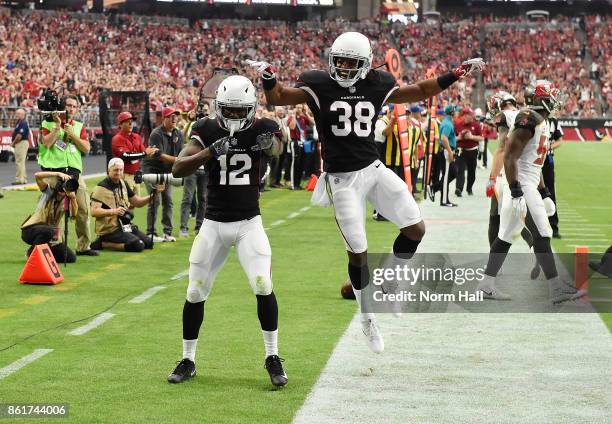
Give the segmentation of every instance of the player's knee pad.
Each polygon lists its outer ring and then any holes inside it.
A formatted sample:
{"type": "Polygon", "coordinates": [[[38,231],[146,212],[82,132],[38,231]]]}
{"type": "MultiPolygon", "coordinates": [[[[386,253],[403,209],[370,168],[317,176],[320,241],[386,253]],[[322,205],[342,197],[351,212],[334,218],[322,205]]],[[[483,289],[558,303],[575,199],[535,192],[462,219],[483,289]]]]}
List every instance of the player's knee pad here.
{"type": "Polygon", "coordinates": [[[362,266],[358,266],[354,265],[349,262],[348,267],[348,271],[350,280],[352,285],[355,289],[360,290],[364,289],[368,285],[369,281],[369,269],[367,264],[362,266]]]}
{"type": "Polygon", "coordinates": [[[268,275],[256,275],[251,283],[253,291],[256,296],[266,296],[271,294],[273,289],[272,281],[268,275]]]}
{"type": "Polygon", "coordinates": [[[136,239],[124,245],[124,250],[127,252],[142,252],[145,246],[143,241],[139,239],[136,239]]]}
{"type": "Polygon", "coordinates": [[[416,251],[419,244],[420,244],[420,240],[413,240],[407,237],[400,233],[394,241],[393,250],[394,255],[402,259],[409,259],[413,256],[416,251]]]}
{"type": "Polygon", "coordinates": [[[210,292],[210,284],[205,282],[204,280],[190,280],[187,290],[186,298],[188,302],[193,303],[197,303],[202,302],[206,300],[210,292]]]}

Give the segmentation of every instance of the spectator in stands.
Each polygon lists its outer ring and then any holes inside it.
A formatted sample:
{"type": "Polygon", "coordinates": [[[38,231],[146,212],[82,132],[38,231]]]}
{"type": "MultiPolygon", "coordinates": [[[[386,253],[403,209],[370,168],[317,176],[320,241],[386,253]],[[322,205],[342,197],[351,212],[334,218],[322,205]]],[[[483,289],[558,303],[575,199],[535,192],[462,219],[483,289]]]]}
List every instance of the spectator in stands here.
{"type": "Polygon", "coordinates": [[[133,117],[130,112],[125,111],[120,113],[117,118],[117,122],[119,126],[119,131],[112,137],[112,153],[113,157],[122,158],[124,165],[124,174],[123,179],[130,188],[136,195],[140,195],[140,185],[135,182],[134,177],[135,173],[141,169],[141,160],[145,158],[150,158],[158,154],[159,149],[152,147],[145,147],[141,137],[138,133],[133,132],[133,117]]]}
{"type": "Polygon", "coordinates": [[[57,262],[75,263],[76,259],[74,252],[67,246],[64,238],[65,201],[66,195],[69,200],[69,213],[73,220],[76,216],[78,209],[76,196],[72,189],[76,189],[77,181],[70,175],[55,171],[42,171],[35,174],[36,183],[42,194],[38,202],[37,208],[33,214],[28,217],[21,227],[23,241],[30,245],[26,255],[30,255],[36,245],[48,244],[57,262]],[[65,184],[69,181],[73,181],[73,184],[65,184]]]}
{"type": "MultiPolygon", "coordinates": [[[[166,107],[162,109],[162,124],[154,129],[150,135],[149,142],[150,147],[157,148],[159,151],[151,158],[144,161],[143,168],[143,172],[149,174],[170,174],[172,171],[172,166],[184,144],[184,140],[182,132],[178,130],[177,125],[180,115],[180,111],[171,107],[166,107]]],[[[173,211],[172,188],[169,184],[164,191],[158,195],[154,195],[155,201],[148,206],[147,221],[147,235],[152,237],[155,242],[173,242],[177,239],[172,236],[173,224],[173,211]],[[163,233],[163,237],[158,237],[155,229],[157,218],[157,213],[160,203],[163,203],[162,217],[163,233]]],[[[156,191],[154,186],[150,184],[146,184],[149,195],[156,191]]]]}
{"type": "Polygon", "coordinates": [[[42,141],[39,145],[39,152],[38,161],[43,171],[62,172],[78,179],[79,187],[75,194],[79,208],[76,219],[77,255],[95,256],[99,254],[90,248],[91,239],[90,226],[90,204],[85,181],[82,175],[83,171],[82,155],[88,154],[90,145],[85,127],[82,122],[75,119],[78,112],[78,103],[75,97],[67,96],[65,100],[66,119],[62,120],[58,114],[52,114],[52,120],[43,120],[41,124],[42,141]]]}
{"type": "MultiPolygon", "coordinates": [[[[132,252],[140,252],[144,249],[152,249],[154,240],[144,234],[132,223],[133,215],[129,209],[139,208],[150,203],[152,196],[141,197],[135,194],[124,179],[124,164],[122,159],[115,157],[109,161],[107,169],[108,176],[95,187],[92,194],[92,215],[96,220],[95,226],[98,237],[92,244],[97,251],[105,249],[132,252]]],[[[165,186],[159,185],[155,187],[157,193],[163,192],[165,186]]]]}
{"type": "Polygon", "coordinates": [[[20,108],[16,112],[16,116],[18,120],[16,126],[13,131],[11,144],[14,149],[15,162],[16,166],[16,174],[14,184],[27,184],[26,162],[30,136],[30,129],[26,117],[26,113],[24,109],[20,108]]]}

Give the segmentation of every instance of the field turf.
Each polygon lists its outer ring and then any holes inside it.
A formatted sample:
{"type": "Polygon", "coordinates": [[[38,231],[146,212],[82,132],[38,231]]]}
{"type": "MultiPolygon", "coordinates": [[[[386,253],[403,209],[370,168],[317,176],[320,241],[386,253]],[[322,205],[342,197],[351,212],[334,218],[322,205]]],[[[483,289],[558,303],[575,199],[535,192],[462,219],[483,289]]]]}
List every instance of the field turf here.
{"type": "MultiPolygon", "coordinates": [[[[280,310],[279,346],[290,381],[286,388],[273,391],[263,366],[263,349],[255,299],[233,252],[223,269],[208,300],[197,355],[198,377],[182,385],[170,385],[164,380],[181,356],[181,313],[187,278],[171,281],[171,277],[187,269],[192,236],[174,243],[157,244],[154,250],[141,253],[102,252],[100,258],[79,257],[77,263],[64,268],[65,282],[55,286],[22,285],[17,282],[27,246],[20,240],[19,225],[36,206],[37,191],[7,192],[0,202],[0,334],[0,369],[40,347],[55,350],[0,381],[0,403],[69,403],[71,422],[130,422],[288,423],[301,405],[355,311],[355,304],[339,299],[339,284],[346,279],[346,254],[330,210],[313,207],[303,212],[299,210],[309,205],[309,193],[274,190],[262,194],[262,213],[273,250],[273,279],[280,310]],[[69,331],[83,325],[104,310],[116,314],[111,320],[81,336],[66,335],[69,331]],[[127,301],[154,285],[166,287],[142,304],[131,304],[127,301]],[[300,212],[297,217],[289,218],[293,212],[300,212]]],[[[612,179],[612,144],[566,143],[556,153],[558,196],[606,238],[612,241],[612,201],[606,191],[612,179]]],[[[396,232],[392,226],[367,220],[370,250],[388,251],[396,232]]],[[[591,287],[599,297],[608,296],[611,281],[592,275],[591,287]]],[[[556,252],[574,252],[567,238],[552,241],[556,252]]],[[[181,190],[175,190],[175,228],[178,228],[181,190]]],[[[137,210],[135,222],[144,228],[145,209],[137,210]]],[[[569,225],[561,209],[561,233],[569,225]]],[[[601,314],[611,330],[612,314],[601,314]]],[[[90,189],[97,181],[89,180],[90,189]]]]}

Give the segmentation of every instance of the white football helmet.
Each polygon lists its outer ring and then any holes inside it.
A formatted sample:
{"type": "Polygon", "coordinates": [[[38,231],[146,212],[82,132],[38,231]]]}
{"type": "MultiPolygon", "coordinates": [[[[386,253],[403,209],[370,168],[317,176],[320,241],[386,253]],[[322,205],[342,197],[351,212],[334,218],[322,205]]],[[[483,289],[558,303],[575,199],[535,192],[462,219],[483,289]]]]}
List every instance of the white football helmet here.
{"type": "Polygon", "coordinates": [[[226,78],[222,81],[217,89],[214,104],[215,114],[221,127],[230,132],[230,135],[248,129],[253,123],[257,106],[257,96],[255,88],[251,81],[246,77],[237,75],[233,75],[226,78]]]}
{"type": "Polygon", "coordinates": [[[372,49],[370,41],[367,37],[360,33],[356,32],[345,32],[336,38],[331,47],[329,54],[329,74],[341,87],[349,87],[353,85],[360,79],[365,78],[370,70],[372,63],[372,49]],[[346,64],[351,62],[353,65],[346,64]]]}

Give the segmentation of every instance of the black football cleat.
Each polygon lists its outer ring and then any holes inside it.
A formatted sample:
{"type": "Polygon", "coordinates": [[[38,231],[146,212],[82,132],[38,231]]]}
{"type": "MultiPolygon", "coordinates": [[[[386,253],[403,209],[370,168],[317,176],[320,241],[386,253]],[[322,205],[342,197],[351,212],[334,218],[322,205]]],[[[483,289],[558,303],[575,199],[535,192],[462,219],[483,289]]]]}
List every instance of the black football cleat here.
{"type": "Polygon", "coordinates": [[[172,373],[168,376],[167,381],[174,384],[180,383],[193,377],[196,375],[195,363],[189,359],[183,358],[178,364],[172,373]]]}
{"type": "Polygon", "coordinates": [[[272,384],[277,387],[283,387],[288,383],[288,379],[286,375],[282,366],[283,359],[276,355],[269,355],[265,360],[264,368],[268,371],[272,384]]]}

